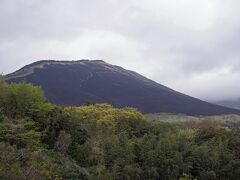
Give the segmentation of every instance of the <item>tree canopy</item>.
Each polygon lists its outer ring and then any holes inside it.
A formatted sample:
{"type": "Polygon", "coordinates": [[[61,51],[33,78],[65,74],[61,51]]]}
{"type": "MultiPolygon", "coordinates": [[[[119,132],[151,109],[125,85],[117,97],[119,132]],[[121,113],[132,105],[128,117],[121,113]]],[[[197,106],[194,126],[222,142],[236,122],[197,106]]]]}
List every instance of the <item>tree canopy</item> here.
{"type": "Polygon", "coordinates": [[[240,130],[221,126],[217,121],[212,120],[196,123],[190,126],[182,123],[171,123],[146,120],[140,112],[132,108],[115,108],[108,104],[87,104],[77,107],[71,107],[57,106],[47,102],[40,87],[36,87],[26,83],[10,84],[1,81],[0,88],[0,179],[104,179],[117,179],[121,180],[130,179],[182,179],[238,179],[240,175],[240,130]]]}

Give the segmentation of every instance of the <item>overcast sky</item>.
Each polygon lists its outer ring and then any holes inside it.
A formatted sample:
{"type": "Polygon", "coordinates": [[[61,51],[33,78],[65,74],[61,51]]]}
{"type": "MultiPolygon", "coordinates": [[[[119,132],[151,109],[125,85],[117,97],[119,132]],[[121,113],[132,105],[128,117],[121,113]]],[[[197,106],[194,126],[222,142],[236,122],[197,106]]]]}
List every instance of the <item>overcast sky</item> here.
{"type": "Polygon", "coordinates": [[[108,0],[0,0],[0,72],[6,74],[14,71],[29,63],[42,59],[98,59],[136,71],[158,82],[185,93],[206,100],[217,100],[240,98],[240,0],[234,0],[108,0]]]}

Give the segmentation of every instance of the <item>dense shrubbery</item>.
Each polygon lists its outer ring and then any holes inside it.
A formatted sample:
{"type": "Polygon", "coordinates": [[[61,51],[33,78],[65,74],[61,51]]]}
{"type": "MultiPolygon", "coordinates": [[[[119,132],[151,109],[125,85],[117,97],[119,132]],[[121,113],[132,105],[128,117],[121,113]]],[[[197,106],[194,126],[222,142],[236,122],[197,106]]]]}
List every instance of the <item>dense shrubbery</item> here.
{"type": "Polygon", "coordinates": [[[1,82],[0,88],[0,179],[125,179],[222,179],[238,179],[240,175],[240,131],[223,127],[214,121],[206,121],[198,123],[174,124],[146,120],[141,113],[131,108],[117,109],[107,104],[87,105],[79,107],[62,107],[53,105],[46,102],[41,89],[24,83],[20,84],[8,84],[1,82]]]}

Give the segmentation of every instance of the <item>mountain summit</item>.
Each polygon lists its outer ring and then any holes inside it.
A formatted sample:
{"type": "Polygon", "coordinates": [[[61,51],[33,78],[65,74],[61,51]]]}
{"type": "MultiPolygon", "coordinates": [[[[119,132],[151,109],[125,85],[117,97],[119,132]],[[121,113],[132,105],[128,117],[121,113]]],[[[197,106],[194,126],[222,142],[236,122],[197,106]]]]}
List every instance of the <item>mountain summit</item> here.
{"type": "Polygon", "coordinates": [[[190,115],[206,115],[229,114],[233,113],[240,114],[240,111],[220,106],[205,102],[178,92],[171,89],[146,78],[135,72],[124,69],[121,67],[109,64],[101,60],[60,61],[48,60],[42,60],[26,66],[15,72],[6,76],[6,80],[9,82],[18,82],[25,81],[42,87],[45,93],[46,98],[51,102],[57,104],[75,106],[83,104],[87,102],[96,103],[109,103],[117,107],[122,107],[129,106],[134,107],[145,113],[169,112],[174,113],[184,113],[190,115]]]}

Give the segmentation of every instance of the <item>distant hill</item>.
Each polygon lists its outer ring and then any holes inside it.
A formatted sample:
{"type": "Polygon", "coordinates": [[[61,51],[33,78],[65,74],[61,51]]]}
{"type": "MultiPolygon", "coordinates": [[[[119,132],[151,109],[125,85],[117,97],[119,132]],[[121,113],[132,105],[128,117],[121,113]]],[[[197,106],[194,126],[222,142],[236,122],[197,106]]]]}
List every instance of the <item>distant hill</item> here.
{"type": "Polygon", "coordinates": [[[25,81],[33,84],[42,86],[46,97],[51,102],[57,104],[75,106],[83,104],[87,102],[94,103],[109,103],[117,107],[122,107],[129,106],[134,107],[145,113],[157,113],[161,112],[182,113],[190,115],[207,115],[230,114],[240,114],[239,110],[224,107],[205,102],[178,92],[171,89],[146,78],[135,72],[124,69],[118,66],[112,65],[100,60],[95,60],[91,61],[87,60],[71,61],[42,60],[26,66],[15,72],[6,76],[6,80],[9,82],[18,82],[25,81]]]}
{"type": "Polygon", "coordinates": [[[215,102],[216,104],[228,107],[238,109],[240,109],[240,99],[236,99],[238,100],[229,100],[219,101],[215,102]]]}

